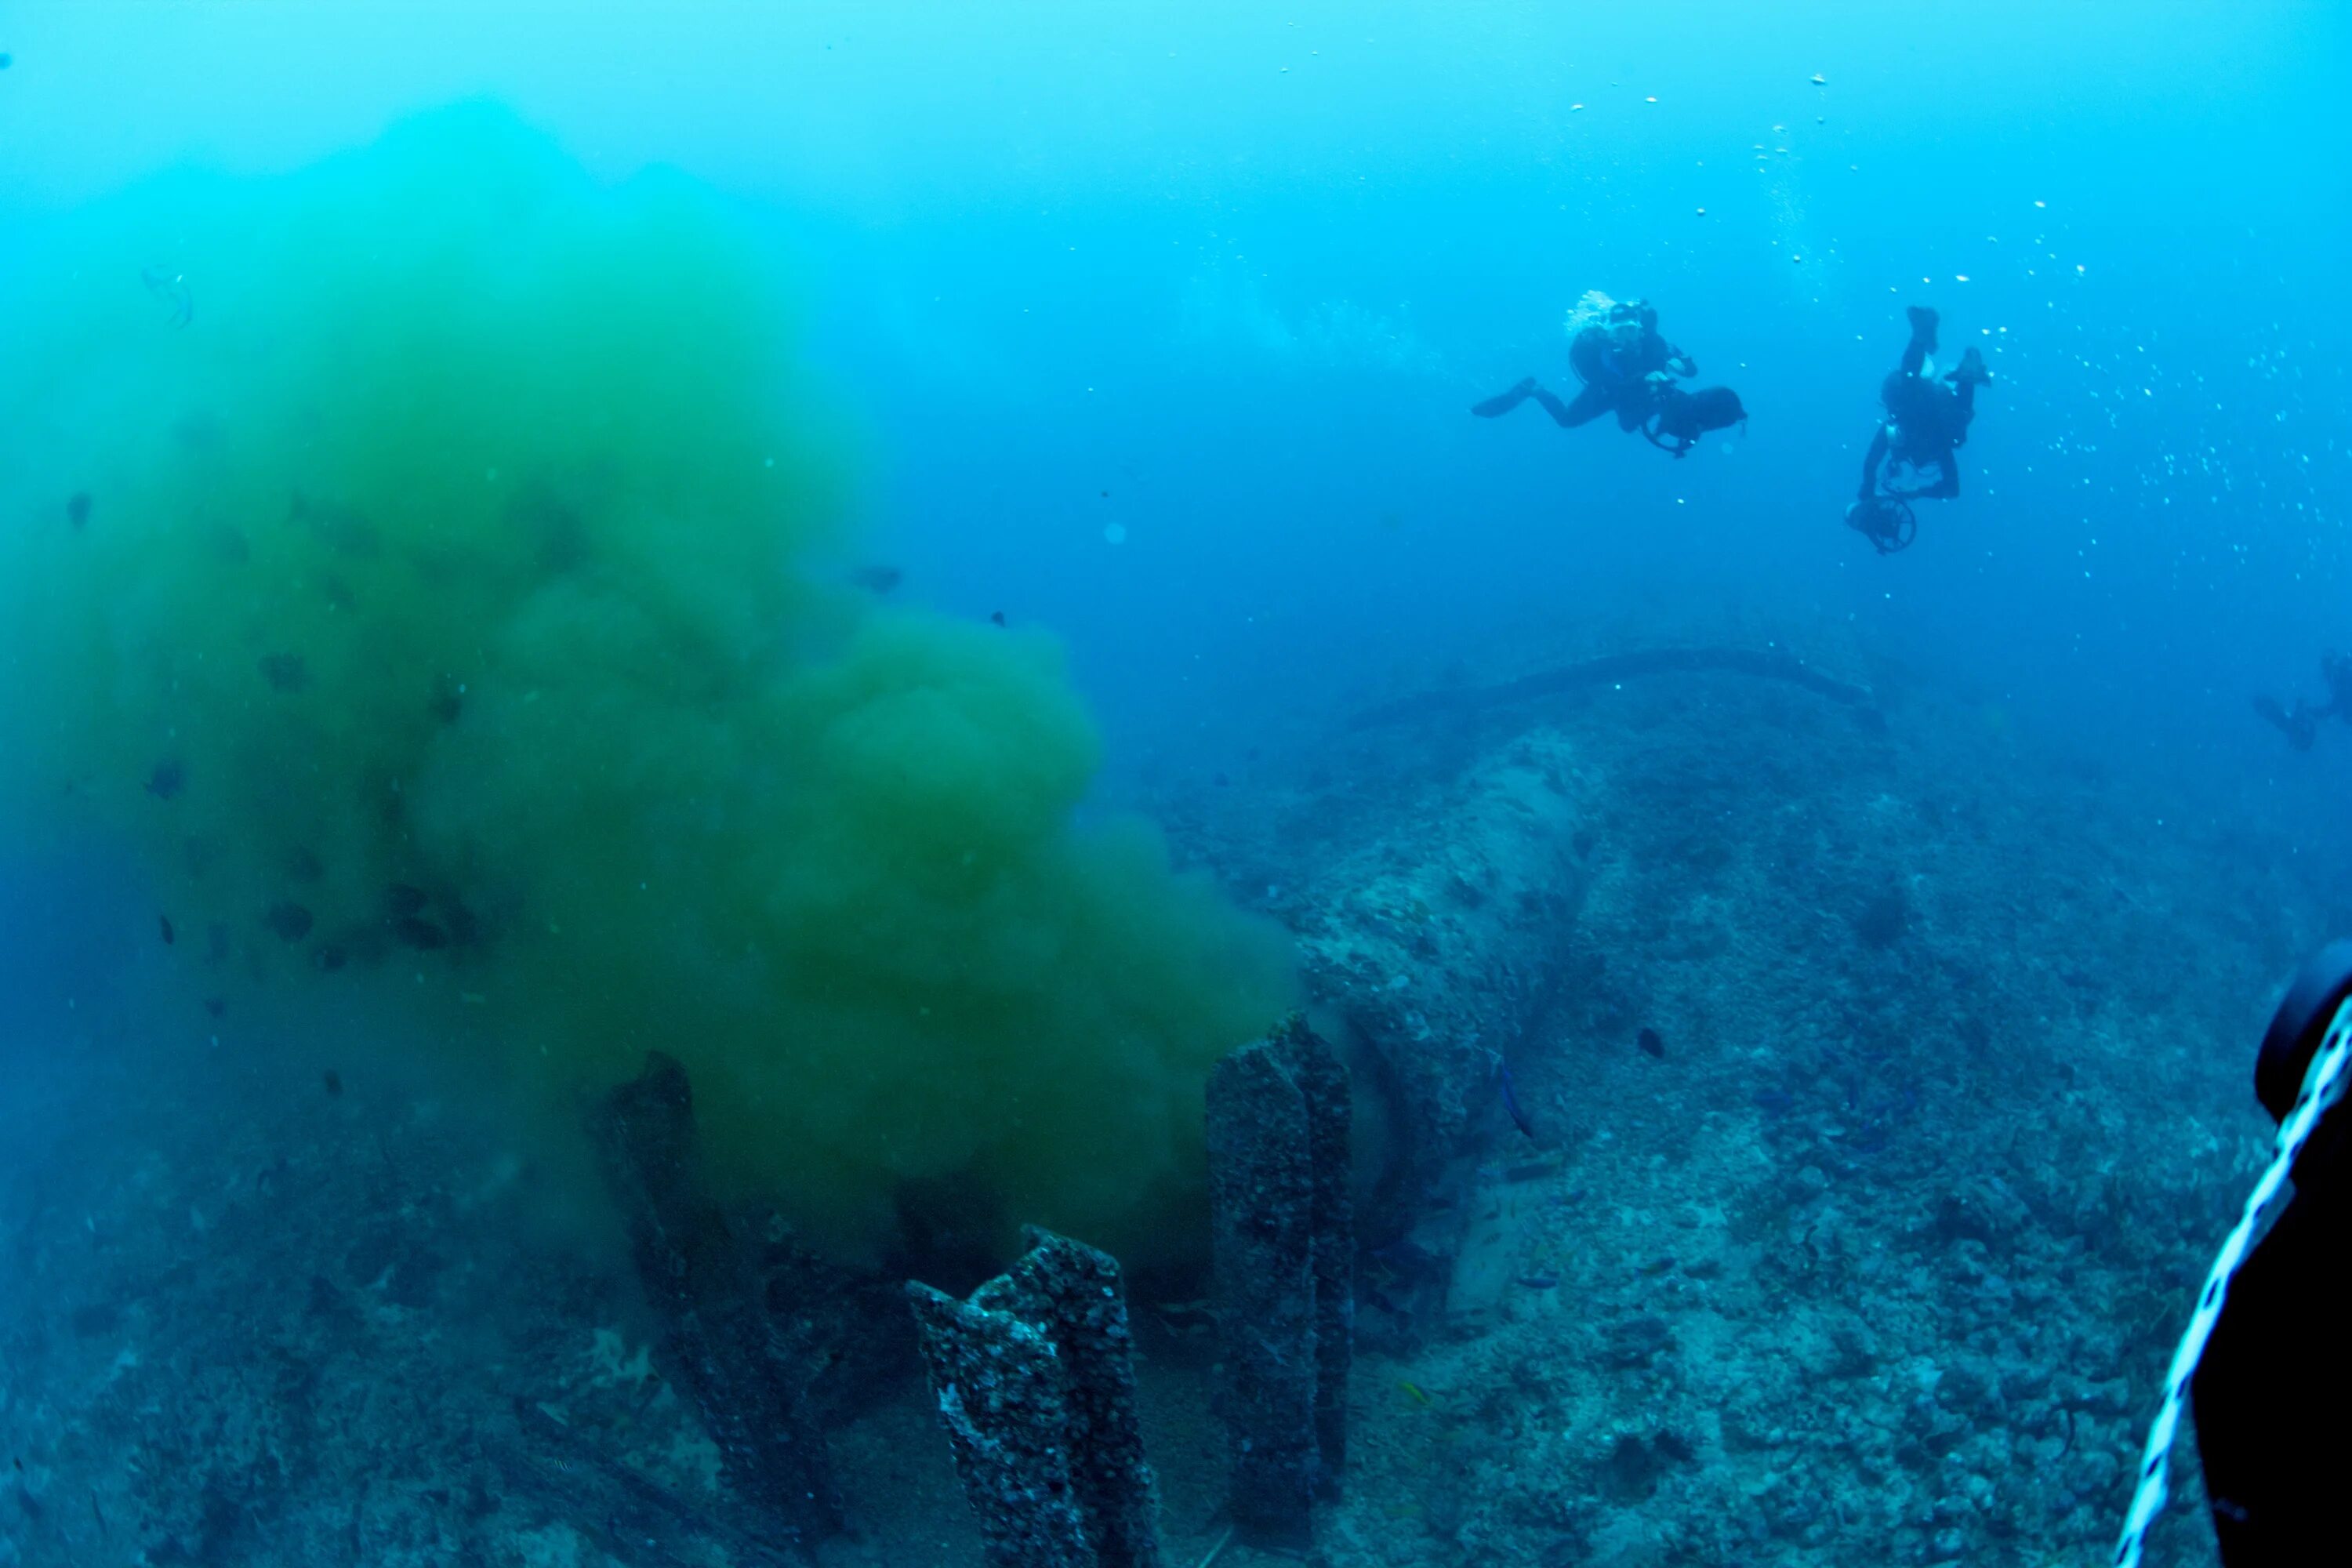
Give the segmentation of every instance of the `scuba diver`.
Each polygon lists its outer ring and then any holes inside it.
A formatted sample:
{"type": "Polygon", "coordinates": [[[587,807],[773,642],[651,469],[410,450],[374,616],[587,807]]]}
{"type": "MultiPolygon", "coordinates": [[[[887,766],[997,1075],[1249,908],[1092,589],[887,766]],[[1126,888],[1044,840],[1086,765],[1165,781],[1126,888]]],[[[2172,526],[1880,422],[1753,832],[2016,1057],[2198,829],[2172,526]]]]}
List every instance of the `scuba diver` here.
{"type": "Polygon", "coordinates": [[[1695,360],[1658,334],[1656,310],[1641,300],[1618,302],[1596,292],[1587,294],[1570,314],[1570,363],[1584,385],[1572,401],[1564,403],[1530,375],[1501,394],[1473,405],[1475,416],[1496,418],[1532,397],[1564,428],[1576,427],[1613,411],[1622,430],[1641,431],[1651,443],[1680,458],[1709,431],[1744,423],[1748,416],[1736,394],[1722,386],[1686,392],[1673,383],[1696,375],[1695,360]]]}
{"type": "Polygon", "coordinates": [[[2319,720],[2333,717],[2352,724],[2352,658],[2332,652],[2323,655],[2320,668],[2328,700],[2317,705],[2297,699],[2286,707],[2264,694],[2252,699],[2253,708],[2263,719],[2281,730],[2295,751],[2309,751],[2315,743],[2319,720]]]}
{"type": "Polygon", "coordinates": [[[1937,379],[1930,356],[1936,352],[1939,317],[1930,307],[1910,307],[1907,312],[1912,332],[1897,370],[1885,376],[1879,392],[1885,416],[1869,445],[1857,499],[1846,510],[1846,521],[1885,555],[1907,546],[1916,532],[1916,518],[1907,503],[1914,499],[1951,500],[1960,493],[1957,449],[1965,445],[1973,416],[1976,387],[1991,380],[1977,348],[1969,348],[1958,368],[1937,379]]]}

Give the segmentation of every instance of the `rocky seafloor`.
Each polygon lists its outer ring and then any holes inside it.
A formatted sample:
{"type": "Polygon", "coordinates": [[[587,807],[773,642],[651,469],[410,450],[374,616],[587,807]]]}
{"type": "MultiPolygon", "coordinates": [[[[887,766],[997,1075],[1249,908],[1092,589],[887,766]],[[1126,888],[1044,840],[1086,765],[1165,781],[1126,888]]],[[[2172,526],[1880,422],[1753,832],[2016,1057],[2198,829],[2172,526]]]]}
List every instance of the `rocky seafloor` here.
{"type": "MultiPolygon", "coordinates": [[[[1153,792],[1177,851],[1298,931],[1317,1020],[1358,1058],[1364,1181],[1349,1467],[1304,1560],[1339,1568],[1387,1565],[2105,1563],[2158,1384],[2205,1264],[2268,1149],[2248,1075],[2274,990],[2301,955],[2352,923],[2342,866],[2237,813],[2021,739],[1960,701],[1881,684],[1864,705],[1746,668],[1684,668],[1416,710],[1272,751],[1221,785],[1186,775],[1153,792]]],[[[432,1085],[352,1072],[336,1082],[206,1044],[129,1049],[122,1022],[98,1011],[23,1059],[0,1111],[0,1564],[719,1564],[793,1561],[719,1482],[717,1449],[652,1363],[642,1293],[597,1216],[561,1212],[489,1122],[432,1085]]],[[[825,1564],[977,1564],[980,1547],[912,1360],[846,1356],[816,1380],[849,1530],[816,1551],[825,1564]]],[[[1133,1281],[1145,1438],[1160,1476],[1168,1562],[1191,1568],[1219,1548],[1223,1457],[1208,1391],[1214,1347],[1187,1281],[1133,1281]]],[[[2150,1561],[2213,1562],[2186,1443],[2181,1488],[2150,1561]]],[[[1218,1563],[1298,1561],[1228,1542],[1218,1563]]],[[[780,1230],[767,1262],[781,1281],[794,1258],[780,1230]]]]}

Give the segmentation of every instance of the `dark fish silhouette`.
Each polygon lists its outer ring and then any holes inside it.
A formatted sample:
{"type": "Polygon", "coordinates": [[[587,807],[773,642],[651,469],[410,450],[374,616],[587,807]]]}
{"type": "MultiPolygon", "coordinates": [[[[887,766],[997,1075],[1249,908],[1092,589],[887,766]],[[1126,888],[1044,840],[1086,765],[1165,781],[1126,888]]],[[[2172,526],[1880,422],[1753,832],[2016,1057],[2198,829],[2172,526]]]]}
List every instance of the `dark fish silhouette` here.
{"type": "Polygon", "coordinates": [[[207,1014],[215,1018],[223,1016],[226,1010],[226,1002],[224,998],[216,997],[205,998],[204,1005],[207,1014]]]}
{"type": "Polygon", "coordinates": [[[339,1073],[333,1069],[327,1069],[323,1075],[323,1082],[326,1092],[331,1096],[339,1097],[342,1092],[342,1085],[339,1073]]]}
{"type": "Polygon", "coordinates": [[[184,276],[173,268],[151,266],[142,269],[142,280],[150,292],[166,304],[170,311],[167,323],[175,328],[184,328],[192,324],[194,312],[193,292],[184,276]]]}
{"type": "Polygon", "coordinates": [[[168,760],[160,763],[155,766],[144,786],[147,792],[163,800],[169,801],[181,793],[184,783],[182,768],[176,762],[168,760]]]}
{"type": "Polygon", "coordinates": [[[852,574],[852,580],[858,585],[877,595],[887,595],[903,582],[904,573],[898,568],[884,565],[876,565],[859,569],[852,574]]]}
{"type": "Polygon", "coordinates": [[[175,934],[173,926],[169,917],[159,915],[160,934],[163,942],[167,945],[175,943],[175,934]]]}
{"type": "Polygon", "coordinates": [[[331,944],[319,949],[316,960],[320,970],[327,972],[340,971],[349,960],[345,950],[339,945],[331,944]]]}
{"type": "Polygon", "coordinates": [[[1007,624],[1006,616],[1001,609],[992,613],[989,618],[992,624],[999,627],[1005,627],[1007,624]]]}
{"type": "Polygon", "coordinates": [[[78,491],[68,498],[66,506],[68,521],[76,531],[80,531],[86,526],[90,514],[92,502],[90,495],[86,491],[78,491]]]}
{"type": "Polygon", "coordinates": [[[423,951],[433,951],[446,948],[449,943],[448,935],[441,927],[415,916],[405,916],[394,920],[392,923],[394,933],[404,945],[423,951]]]}
{"type": "Polygon", "coordinates": [[[1499,1083],[1503,1103],[1515,1126],[1527,1137],[1534,1139],[1536,1134],[1530,1121],[1516,1096],[1514,1079],[1507,1065],[1499,1068],[1499,1083]]]}
{"type": "Polygon", "coordinates": [[[309,933],[315,922],[311,912],[302,905],[290,901],[280,901],[270,906],[264,915],[264,925],[289,942],[298,942],[309,933]]]}
{"type": "Polygon", "coordinates": [[[278,653],[264,656],[258,662],[258,668],[272,689],[283,694],[300,690],[308,685],[309,676],[306,661],[299,655],[278,653]]]}
{"type": "Polygon", "coordinates": [[[1642,1051],[1655,1058],[1663,1058],[1665,1055],[1663,1039],[1654,1028],[1645,1026],[1638,1032],[1637,1044],[1642,1051]]]}

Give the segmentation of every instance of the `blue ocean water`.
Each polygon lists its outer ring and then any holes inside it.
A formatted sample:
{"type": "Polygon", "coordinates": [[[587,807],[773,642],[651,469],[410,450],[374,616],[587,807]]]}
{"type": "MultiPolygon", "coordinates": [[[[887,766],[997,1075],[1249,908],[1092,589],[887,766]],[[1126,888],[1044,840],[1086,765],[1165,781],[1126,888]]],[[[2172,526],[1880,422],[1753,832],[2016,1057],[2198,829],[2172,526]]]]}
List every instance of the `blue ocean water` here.
{"type": "MultiPolygon", "coordinates": [[[[827,1266],[968,1288],[1009,1261],[1011,1226],[1097,1227],[1139,1270],[1171,1559],[1211,1551],[1224,1518],[1210,1352],[1186,1330],[1205,1283],[1192,1129],[1207,1054],[1271,990],[1345,1016],[1387,1082],[1359,1122],[1413,1129],[1446,1092],[1444,1151],[1365,1152],[1360,1279],[1396,1310],[1364,1308],[1356,1472],[1318,1522],[1336,1563],[2104,1562],[2168,1352],[2268,1129],[2242,1090],[2260,1025],[2293,963],[2347,922],[2352,733],[2297,749],[2251,700],[2321,700],[2322,654],[2346,648],[2352,174],[2341,155],[2352,22],[2336,6],[37,5],[0,16],[0,1562],[744,1562],[747,1537],[644,1503],[658,1548],[542,1466],[613,1465],[673,1500],[734,1484],[659,1352],[581,1139],[582,1110],[651,1048],[669,994],[697,1029],[747,1039],[787,1016],[795,1045],[702,1060],[739,1205],[793,1231],[827,1266]],[[269,254],[299,312],[189,261],[184,325],[143,269],[202,227],[154,193],[260,193],[452,104],[492,104],[600,192],[673,170],[769,269],[791,322],[794,409],[820,409],[829,533],[778,567],[861,605],[796,620],[824,684],[848,626],[913,626],[860,676],[893,695],[809,742],[845,779],[810,830],[760,817],[794,796],[797,721],[705,685],[647,686],[601,609],[577,642],[500,600],[466,721],[501,701],[495,668],[556,670],[573,759],[539,782],[512,752],[431,752],[430,740],[349,774],[405,777],[417,826],[356,827],[283,762],[214,832],[148,825],[198,735],[242,737],[257,698],[151,711],[157,627],[225,626],[249,613],[140,548],[68,578],[60,552],[114,526],[117,483],[162,540],[230,494],[231,479],[132,485],[167,411],[207,397],[141,356],[247,331],[236,358],[394,309],[320,258],[269,254]],[[1571,395],[1564,317],[1587,289],[1653,306],[1749,417],[1677,458],[1601,421],[1469,407],[1527,375],[1571,395]],[[1916,305],[1941,316],[1937,369],[1984,355],[1961,496],[1920,503],[1915,544],[1882,557],[1841,521],[1916,305]],[[1412,1088],[1394,1040],[1360,1020],[1394,983],[1527,986],[1509,1039],[1455,1031],[1528,1085],[1529,1149],[1482,1079],[1412,1088]],[[1860,742],[1780,686],[1717,671],[1630,677],[1565,710],[1499,707],[1480,694],[1580,662],[1655,648],[1793,650],[1866,689],[1885,738],[1860,742]],[[371,989],[329,993],[328,897],[265,886],[273,819],[337,838],[409,929],[371,989]],[[681,912],[609,921],[599,964],[503,968],[500,935],[568,922],[552,867],[618,841],[681,912]],[[433,1379],[497,1364],[490,1404],[594,1415],[592,1461],[525,1419],[468,1471],[459,1432],[488,1418],[433,1379]],[[538,1030],[626,1017],[556,1094],[530,1078],[538,1030]],[[1644,1232],[1695,1224],[1713,1262],[1637,1300],[1644,1232]],[[897,892],[961,853],[1003,871],[1003,902],[897,892]],[[92,268],[119,268],[128,337],[50,309],[92,268]],[[1024,1068],[1010,1040],[1150,1038],[1146,1053],[1024,1068]],[[175,1314],[273,1301],[265,1350],[175,1314]],[[1842,1299],[1853,1310],[1769,1346],[1740,1326],[1842,1299]],[[636,757],[649,774],[574,818],[555,803],[636,757]],[[1045,1210],[975,1215],[935,1194],[966,1180],[1045,1210]],[[353,1493],[404,1427],[441,1433],[373,1492],[353,1493]],[[1430,694],[1439,723],[1350,729],[1358,714],[1430,694]],[[262,940],[268,911],[300,905],[302,957],[262,940]],[[187,891],[200,837],[235,907],[187,891]],[[857,1046],[814,1068],[793,1053],[837,1026],[857,1046]],[[2068,1303],[2062,1343],[2009,1329],[2068,1303]],[[496,1288],[516,1248],[543,1294],[496,1288]],[[272,1190],[317,1181],[316,1202],[278,1213],[272,1190]],[[1864,1261],[1932,1237],[1916,1269],[1864,1261]]],[[[864,1457],[833,1562],[981,1562],[911,1363],[863,1363],[821,1413],[837,1452],[864,1457]]],[[[346,399],[379,434],[365,385],[217,393],[226,428],[310,450],[268,419],[346,399]]],[[[733,626],[720,566],[667,585],[698,632],[733,626]]],[[[671,480],[677,558],[698,567],[694,477],[671,480]]],[[[2211,1561],[2190,1481],[2173,1562],[2211,1561]]],[[[438,223],[420,180],[370,221],[438,223]]],[[[747,310],[715,329],[711,363],[771,324],[747,310]]],[[[604,230],[516,254],[553,274],[604,230]]],[[[566,275],[583,340],[603,331],[596,295],[566,275]]],[[[501,277],[498,226],[456,232],[501,277]]]]}

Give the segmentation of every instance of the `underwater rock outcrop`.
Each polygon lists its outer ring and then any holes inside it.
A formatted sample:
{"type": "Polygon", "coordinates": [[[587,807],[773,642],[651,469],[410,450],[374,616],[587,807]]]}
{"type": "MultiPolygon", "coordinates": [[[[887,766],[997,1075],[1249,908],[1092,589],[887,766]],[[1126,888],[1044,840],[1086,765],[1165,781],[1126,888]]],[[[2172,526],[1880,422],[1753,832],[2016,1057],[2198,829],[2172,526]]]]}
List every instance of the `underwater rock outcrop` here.
{"type": "Polygon", "coordinates": [[[607,1095],[593,1127],[599,1163],[626,1220],[634,1262],[659,1325],[654,1352],[656,1367],[698,1413],[719,1452],[721,1475],[732,1489],[771,1519],[802,1550],[839,1531],[843,1522],[823,1436],[806,1401],[807,1376],[777,1342],[756,1272],[705,1183],[690,1087],[681,1064],[661,1052],[650,1052],[642,1074],[607,1095]]]}
{"type": "Polygon", "coordinates": [[[1207,1095],[1215,1311],[1222,1350],[1218,1403],[1234,1453],[1229,1508],[1238,1528],[1269,1544],[1307,1545],[1314,1499],[1335,1492],[1345,1457],[1347,1383],[1352,1355],[1353,1253],[1349,1091],[1347,1069],[1332,1048],[1296,1016],[1275,1033],[1226,1057],[1211,1074],[1207,1095]]]}
{"type": "Polygon", "coordinates": [[[1136,1413],[1131,1341],[1118,1266],[1108,1254],[1031,1226],[1023,1233],[1028,1248],[1011,1268],[961,1300],[917,1281],[907,1285],[935,1398],[992,1568],[1159,1568],[1157,1481],[1145,1458],[1136,1413]]]}

